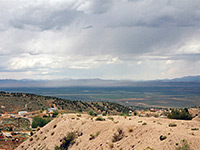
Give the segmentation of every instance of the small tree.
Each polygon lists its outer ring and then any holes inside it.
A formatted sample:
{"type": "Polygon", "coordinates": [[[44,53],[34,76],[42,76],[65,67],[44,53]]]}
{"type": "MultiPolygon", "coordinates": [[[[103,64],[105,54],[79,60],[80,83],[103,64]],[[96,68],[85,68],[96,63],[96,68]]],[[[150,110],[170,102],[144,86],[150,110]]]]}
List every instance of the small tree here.
{"type": "Polygon", "coordinates": [[[97,116],[97,114],[95,112],[91,111],[89,111],[88,114],[92,116],[97,116]]]}
{"type": "Polygon", "coordinates": [[[52,117],[54,118],[60,113],[58,111],[54,111],[52,117]]]}
{"type": "Polygon", "coordinates": [[[49,119],[44,119],[39,116],[35,116],[33,119],[32,126],[32,128],[36,128],[39,127],[37,126],[42,127],[44,126],[52,120],[49,119]]]}
{"type": "Polygon", "coordinates": [[[181,110],[177,109],[172,109],[170,113],[169,112],[167,116],[169,119],[173,119],[186,120],[191,120],[193,118],[191,114],[189,112],[187,108],[183,109],[179,109],[181,110]]]}
{"type": "Polygon", "coordinates": [[[107,116],[106,115],[105,111],[104,113],[102,113],[103,116],[107,116]]]}

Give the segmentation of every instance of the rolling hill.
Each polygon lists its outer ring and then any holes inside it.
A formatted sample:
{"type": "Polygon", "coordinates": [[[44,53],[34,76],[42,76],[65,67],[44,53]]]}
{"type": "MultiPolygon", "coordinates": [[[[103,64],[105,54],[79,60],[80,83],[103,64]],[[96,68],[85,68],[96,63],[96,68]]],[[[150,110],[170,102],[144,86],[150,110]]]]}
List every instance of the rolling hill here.
{"type": "Polygon", "coordinates": [[[14,112],[16,113],[21,110],[32,111],[45,109],[51,107],[56,107],[60,110],[70,111],[74,112],[83,111],[90,111],[90,110],[101,113],[103,112],[112,113],[118,113],[125,112],[127,113],[130,109],[127,107],[116,103],[108,102],[84,102],[76,100],[77,101],[73,101],[59,98],[47,96],[42,96],[33,94],[23,93],[16,93],[0,92],[0,111],[3,112],[14,112]]]}

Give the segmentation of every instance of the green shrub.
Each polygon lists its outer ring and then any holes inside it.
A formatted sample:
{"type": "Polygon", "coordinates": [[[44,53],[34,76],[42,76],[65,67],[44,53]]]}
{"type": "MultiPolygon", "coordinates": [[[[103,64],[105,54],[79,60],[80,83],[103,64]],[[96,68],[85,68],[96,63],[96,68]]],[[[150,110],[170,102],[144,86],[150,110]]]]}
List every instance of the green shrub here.
{"type": "Polygon", "coordinates": [[[129,114],[127,113],[121,113],[120,116],[129,116],[129,114]]]}
{"type": "Polygon", "coordinates": [[[77,114],[77,117],[81,117],[81,114],[77,114]]]}
{"type": "Polygon", "coordinates": [[[119,121],[114,121],[115,124],[119,123],[119,121]]]}
{"type": "Polygon", "coordinates": [[[109,117],[106,118],[113,121],[114,121],[114,118],[109,116],[109,117]]]}
{"type": "Polygon", "coordinates": [[[124,133],[122,129],[118,128],[117,133],[114,133],[113,137],[112,142],[116,142],[121,140],[124,136],[124,133]]]}
{"type": "Polygon", "coordinates": [[[99,121],[105,121],[105,119],[106,118],[98,117],[94,120],[99,121]]]}
{"type": "Polygon", "coordinates": [[[193,128],[190,130],[199,130],[199,128],[193,128]]]}
{"type": "Polygon", "coordinates": [[[154,117],[157,118],[160,116],[158,114],[154,114],[154,117]]]}
{"type": "Polygon", "coordinates": [[[106,113],[102,113],[103,116],[106,116],[106,113]]]}
{"type": "Polygon", "coordinates": [[[100,131],[97,131],[95,135],[96,138],[100,133],[100,131]]]}
{"type": "Polygon", "coordinates": [[[39,127],[37,126],[42,127],[44,126],[52,120],[49,119],[44,119],[39,116],[35,116],[33,119],[32,126],[32,128],[36,128],[39,127]]]}
{"type": "Polygon", "coordinates": [[[160,122],[157,122],[157,124],[162,125],[160,122]]]}
{"type": "Polygon", "coordinates": [[[75,142],[76,137],[76,133],[74,132],[68,132],[67,136],[65,136],[62,140],[62,144],[60,146],[60,150],[66,150],[70,147],[69,146],[74,144],[75,142]]]}
{"type": "Polygon", "coordinates": [[[54,111],[52,117],[54,118],[60,113],[58,111],[54,111]]]}
{"type": "Polygon", "coordinates": [[[95,139],[100,133],[100,131],[96,132],[95,136],[94,134],[90,134],[90,136],[89,140],[95,139]]]}
{"type": "Polygon", "coordinates": [[[92,111],[89,111],[88,114],[92,116],[97,116],[97,113],[92,111]]]}
{"type": "Polygon", "coordinates": [[[162,135],[161,134],[160,139],[161,141],[165,140],[167,137],[162,135]]]}
{"type": "Polygon", "coordinates": [[[174,123],[171,123],[170,122],[169,127],[175,127],[178,126],[174,123]]]}
{"type": "Polygon", "coordinates": [[[147,123],[145,122],[143,123],[141,124],[143,125],[147,125],[147,123]]]}
{"type": "Polygon", "coordinates": [[[186,120],[191,120],[193,118],[191,114],[189,112],[187,108],[183,109],[172,109],[170,113],[169,112],[167,116],[169,119],[173,119],[186,120]]]}
{"type": "Polygon", "coordinates": [[[60,150],[59,146],[56,145],[54,148],[54,150],[60,150]]]}

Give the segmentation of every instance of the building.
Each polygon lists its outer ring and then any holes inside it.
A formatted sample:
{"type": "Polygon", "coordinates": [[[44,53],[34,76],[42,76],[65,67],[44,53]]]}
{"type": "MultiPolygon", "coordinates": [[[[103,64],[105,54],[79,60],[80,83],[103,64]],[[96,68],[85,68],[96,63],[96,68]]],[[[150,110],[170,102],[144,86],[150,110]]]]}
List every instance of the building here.
{"type": "Polygon", "coordinates": [[[56,108],[49,108],[47,109],[49,113],[59,110],[56,108]]]}
{"type": "Polygon", "coordinates": [[[5,136],[8,138],[12,138],[12,135],[9,133],[8,132],[5,136]]]}
{"type": "Polygon", "coordinates": [[[20,111],[19,110],[18,115],[22,116],[27,114],[29,112],[25,111],[20,111]]]}

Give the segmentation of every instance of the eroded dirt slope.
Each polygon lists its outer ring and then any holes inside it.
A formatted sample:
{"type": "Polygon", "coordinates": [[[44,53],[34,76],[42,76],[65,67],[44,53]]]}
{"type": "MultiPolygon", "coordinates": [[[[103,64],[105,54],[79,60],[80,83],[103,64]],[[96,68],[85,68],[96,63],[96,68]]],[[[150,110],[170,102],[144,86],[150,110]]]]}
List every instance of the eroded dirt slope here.
{"type": "Polygon", "coordinates": [[[68,148],[71,150],[105,150],[109,149],[130,150],[175,150],[177,146],[181,146],[181,142],[183,139],[187,141],[189,146],[193,150],[199,150],[200,136],[200,131],[196,129],[200,128],[200,122],[196,120],[188,121],[177,120],[173,120],[161,118],[156,118],[152,117],[148,118],[144,117],[127,117],[119,116],[105,117],[106,121],[95,121],[95,119],[87,115],[82,115],[79,117],[75,114],[67,114],[60,116],[39,130],[36,134],[31,137],[17,148],[17,150],[37,150],[41,149],[48,150],[54,150],[56,145],[60,146],[62,138],[67,135],[68,132],[75,131],[79,136],[76,137],[75,144],[68,148]],[[118,141],[114,142],[113,137],[115,133],[118,134],[119,129],[123,131],[122,139],[118,141]],[[174,127],[169,127],[170,122],[171,123],[178,125],[174,127]],[[160,135],[166,136],[166,139],[160,140],[160,135]],[[91,135],[95,136],[91,139],[91,135]],[[110,120],[113,118],[115,120],[110,120]]]}

